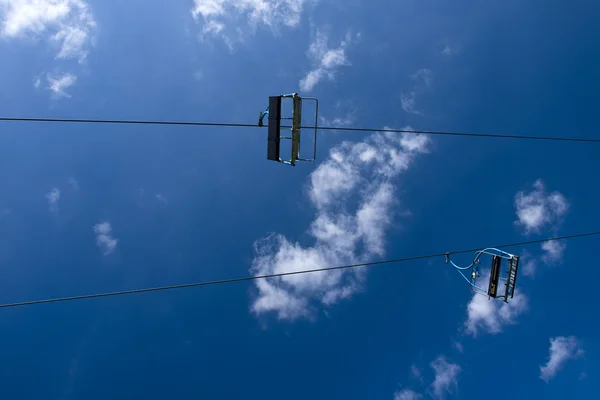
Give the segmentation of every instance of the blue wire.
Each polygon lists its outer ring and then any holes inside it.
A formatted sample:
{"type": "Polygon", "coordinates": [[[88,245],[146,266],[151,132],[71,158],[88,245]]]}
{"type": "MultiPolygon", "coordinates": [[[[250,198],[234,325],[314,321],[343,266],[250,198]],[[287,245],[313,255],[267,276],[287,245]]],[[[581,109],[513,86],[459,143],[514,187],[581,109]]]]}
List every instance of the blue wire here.
{"type": "Polygon", "coordinates": [[[486,291],[473,283],[461,272],[459,271],[457,271],[467,282],[470,286],[484,293],[488,293],[486,291]]]}
{"type": "Polygon", "coordinates": [[[472,263],[467,267],[460,267],[457,265],[451,260],[449,260],[451,264],[456,268],[454,269],[461,270],[465,270],[470,269],[474,267],[474,263],[472,263]]]}
{"type": "Polygon", "coordinates": [[[449,259],[448,260],[457,271],[474,290],[476,289],[482,293],[487,293],[487,291],[474,283],[475,279],[474,278],[470,279],[465,276],[461,271],[466,270],[473,269],[476,273],[478,270],[478,266],[477,268],[476,262],[478,261],[482,254],[487,253],[486,250],[494,250],[499,253],[504,254],[508,256],[512,256],[510,254],[495,248],[488,248],[475,252],[475,256],[473,262],[469,266],[465,267],[460,267],[455,263],[449,259]]]}

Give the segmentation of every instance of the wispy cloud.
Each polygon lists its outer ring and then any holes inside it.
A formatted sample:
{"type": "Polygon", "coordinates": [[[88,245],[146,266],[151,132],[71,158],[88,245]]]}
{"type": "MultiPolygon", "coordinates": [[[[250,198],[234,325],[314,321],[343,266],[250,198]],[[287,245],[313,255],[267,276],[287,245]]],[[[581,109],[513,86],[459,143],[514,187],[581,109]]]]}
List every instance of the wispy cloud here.
{"type": "Polygon", "coordinates": [[[300,23],[303,10],[306,0],[301,0],[195,0],[191,13],[195,21],[202,24],[202,37],[210,36],[222,38],[231,49],[234,41],[243,40],[244,36],[248,34],[247,30],[242,28],[241,20],[246,20],[251,34],[255,31],[258,25],[264,25],[276,32],[279,26],[296,27],[300,23]]]}
{"type": "Polygon", "coordinates": [[[430,363],[430,367],[434,370],[435,376],[433,383],[431,384],[432,392],[435,397],[440,399],[444,397],[446,393],[450,394],[455,393],[457,386],[457,382],[458,376],[461,371],[461,367],[457,364],[449,363],[444,356],[440,356],[430,363]]]}
{"type": "Polygon", "coordinates": [[[411,78],[416,81],[421,81],[428,87],[432,86],[433,79],[433,75],[431,70],[426,68],[421,68],[411,75],[411,78]]]}
{"type": "Polygon", "coordinates": [[[200,70],[196,70],[192,75],[194,80],[200,81],[201,80],[204,78],[204,73],[200,70]]]}
{"type": "Polygon", "coordinates": [[[355,120],[354,114],[349,113],[344,116],[340,116],[329,119],[320,115],[319,120],[321,126],[332,127],[344,127],[352,125],[355,120]]]}
{"type": "Polygon", "coordinates": [[[558,241],[549,241],[542,243],[541,247],[544,252],[541,258],[545,264],[553,264],[561,262],[566,248],[566,243],[563,241],[558,241]]]}
{"type": "MultiPolygon", "coordinates": [[[[474,293],[472,298],[467,307],[467,320],[465,323],[466,333],[476,336],[482,331],[492,334],[496,334],[501,332],[504,326],[516,323],[516,318],[528,310],[528,297],[516,288],[514,297],[507,303],[492,299],[488,299],[487,295],[474,293]]],[[[489,282],[490,270],[481,270],[481,282],[489,282]]]]}
{"type": "Polygon", "coordinates": [[[412,91],[408,93],[402,93],[401,96],[401,104],[402,108],[405,112],[417,115],[422,115],[422,113],[416,109],[416,92],[412,91]]]}
{"type": "Polygon", "coordinates": [[[335,107],[333,114],[337,116],[330,118],[324,117],[322,112],[320,112],[319,121],[320,126],[334,127],[343,127],[352,125],[356,121],[357,117],[357,108],[353,104],[352,100],[340,100],[336,102],[335,107]]]}
{"type": "Polygon", "coordinates": [[[517,219],[514,223],[523,229],[523,234],[539,233],[542,228],[552,227],[557,228],[569,208],[569,203],[563,194],[557,191],[547,193],[542,180],[538,179],[533,185],[533,190],[528,193],[520,190],[515,196],[515,204],[517,219]]]}
{"type": "Polygon", "coordinates": [[[464,352],[464,348],[462,344],[460,342],[456,341],[455,340],[454,345],[455,349],[459,352],[462,353],[464,352]]]}
{"type": "Polygon", "coordinates": [[[43,36],[59,44],[59,48],[56,58],[61,59],[69,59],[74,58],[81,61],[86,58],[96,24],[87,4],[84,0],[0,0],[0,7],[1,25],[0,36],[8,38],[30,37],[34,38],[43,36]]]}
{"type": "Polygon", "coordinates": [[[449,56],[455,54],[455,50],[453,49],[448,45],[447,45],[442,49],[441,53],[444,55],[449,56]]]}
{"type": "Polygon", "coordinates": [[[48,202],[48,204],[50,212],[54,213],[58,213],[59,209],[58,203],[60,199],[60,191],[58,188],[54,187],[45,196],[48,202]]]}
{"type": "MultiPolygon", "coordinates": [[[[393,207],[396,201],[393,179],[407,170],[417,155],[427,152],[429,139],[422,135],[411,134],[401,135],[375,133],[362,142],[344,142],[331,150],[327,159],[311,174],[307,188],[309,198],[317,212],[308,232],[315,242],[313,246],[308,247],[292,242],[280,234],[273,234],[255,244],[255,256],[250,273],[257,275],[291,272],[357,262],[384,253],[384,234],[392,219],[393,207]],[[359,203],[352,202],[356,197],[359,203]]],[[[339,270],[280,277],[255,282],[258,292],[250,310],[257,314],[273,312],[281,319],[291,320],[310,316],[314,304],[331,305],[349,297],[359,290],[365,272],[357,270],[339,270]]]]}
{"type": "Polygon", "coordinates": [[[79,191],[79,182],[74,178],[69,178],[68,180],[69,186],[70,184],[74,191],[79,191]]]}
{"type": "Polygon", "coordinates": [[[65,97],[71,97],[71,95],[65,92],[65,90],[75,84],[77,80],[76,76],[72,74],[66,74],[62,75],[54,76],[47,75],[48,85],[48,89],[52,91],[54,95],[58,98],[65,97]]]}
{"type": "Polygon", "coordinates": [[[572,336],[567,337],[559,336],[560,337],[550,338],[549,356],[548,361],[544,366],[540,366],[540,378],[547,382],[555,376],[563,367],[567,361],[581,357],[584,353],[580,342],[576,337],[572,336]]]}
{"type": "Polygon", "coordinates": [[[408,389],[404,389],[394,394],[394,400],[419,400],[423,398],[424,397],[420,394],[412,390],[408,389]]]}
{"type": "Polygon", "coordinates": [[[162,195],[160,194],[156,194],[155,197],[157,200],[159,202],[163,204],[167,205],[168,203],[167,199],[162,195]]]}
{"type": "Polygon", "coordinates": [[[38,89],[40,87],[41,83],[41,74],[39,75],[34,77],[33,81],[33,85],[35,89],[38,89]]]}
{"type": "MultiPolygon", "coordinates": [[[[346,54],[346,50],[352,42],[352,35],[348,32],[345,37],[336,48],[330,48],[328,43],[330,38],[323,31],[318,30],[313,41],[310,45],[307,54],[310,62],[314,66],[299,83],[301,91],[308,92],[312,91],[316,85],[324,79],[334,80],[337,72],[341,67],[351,65],[346,54]]],[[[356,37],[360,37],[359,33],[356,37]]]]}
{"type": "Polygon", "coordinates": [[[117,246],[118,240],[112,237],[112,227],[110,223],[106,221],[94,225],[93,229],[96,235],[96,240],[97,244],[101,250],[104,255],[108,255],[112,253],[117,246]]]}
{"type": "Polygon", "coordinates": [[[412,89],[408,92],[403,92],[400,97],[402,109],[407,113],[418,115],[423,115],[423,113],[417,109],[417,93],[422,93],[431,88],[433,81],[433,72],[427,68],[421,68],[409,76],[414,82],[412,89]]]}
{"type": "Polygon", "coordinates": [[[536,273],[538,266],[538,261],[528,250],[523,250],[520,257],[519,264],[519,273],[530,277],[534,277],[536,273]]]}
{"type": "Polygon", "coordinates": [[[422,373],[419,367],[416,366],[418,365],[412,364],[410,370],[410,377],[415,379],[420,380],[422,379],[422,373]]]}

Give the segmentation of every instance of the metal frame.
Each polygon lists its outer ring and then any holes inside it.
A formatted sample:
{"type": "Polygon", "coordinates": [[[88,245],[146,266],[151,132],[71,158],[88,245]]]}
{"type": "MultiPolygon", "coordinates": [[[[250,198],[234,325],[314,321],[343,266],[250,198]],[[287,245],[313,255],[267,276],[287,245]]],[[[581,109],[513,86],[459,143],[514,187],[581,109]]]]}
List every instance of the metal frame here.
{"type": "Polygon", "coordinates": [[[295,93],[269,97],[269,105],[266,110],[260,113],[258,125],[263,127],[263,119],[265,115],[269,114],[268,123],[268,144],[267,159],[277,161],[288,165],[295,166],[296,161],[301,161],[312,162],[316,160],[317,137],[318,127],[318,99],[314,97],[302,97],[295,93]],[[315,101],[315,119],[314,126],[310,128],[314,130],[314,141],[312,158],[303,158],[300,154],[301,142],[302,102],[306,100],[315,101]],[[280,149],[281,139],[292,140],[290,159],[280,159],[280,149]],[[292,101],[292,117],[285,117],[281,116],[282,99],[291,97],[292,101]],[[289,129],[291,132],[291,136],[281,136],[281,129],[289,129]],[[292,120],[292,126],[281,126],[281,120],[292,120]]]}
{"type": "Polygon", "coordinates": [[[450,260],[450,253],[446,253],[446,263],[450,263],[469,284],[474,292],[488,295],[488,299],[493,298],[500,299],[507,303],[509,299],[514,298],[514,293],[519,262],[519,256],[514,255],[495,248],[485,248],[485,249],[475,252],[473,260],[470,265],[464,267],[460,267],[450,260]],[[480,259],[482,255],[489,255],[492,259],[490,278],[487,290],[477,285],[476,280],[479,276],[479,269],[480,259]],[[501,266],[503,258],[508,260],[508,268],[505,272],[507,277],[501,277],[501,266]],[[500,281],[504,282],[505,288],[503,295],[498,295],[498,288],[500,281]],[[462,271],[470,270],[470,276],[468,279],[462,271]]]}

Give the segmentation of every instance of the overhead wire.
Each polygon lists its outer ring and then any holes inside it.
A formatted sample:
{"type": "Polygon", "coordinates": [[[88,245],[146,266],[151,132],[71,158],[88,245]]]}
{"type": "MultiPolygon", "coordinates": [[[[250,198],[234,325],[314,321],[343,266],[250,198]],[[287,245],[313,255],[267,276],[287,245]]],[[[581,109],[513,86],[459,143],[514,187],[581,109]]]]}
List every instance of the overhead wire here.
{"type": "MultiPolygon", "coordinates": [[[[162,291],[185,288],[215,285],[303,274],[372,266],[410,261],[445,256],[447,252],[442,253],[346,265],[272,274],[250,276],[219,280],[137,289],[47,299],[0,304],[0,308],[7,308],[38,304],[62,302],[96,298],[118,296],[130,294],[162,291]]],[[[476,133],[404,129],[340,127],[302,126],[303,129],[311,129],[345,131],[366,132],[413,133],[417,134],[499,138],[516,139],[600,143],[600,139],[569,137],[562,137],[476,133]]],[[[27,122],[85,123],[183,126],[226,127],[235,127],[258,128],[258,124],[208,122],[194,121],[128,120],[110,119],[36,118],[14,117],[0,117],[0,121],[27,122]]],[[[493,247],[497,248],[524,245],[596,235],[600,235],[600,231],[594,232],[507,244],[493,247]]],[[[476,251],[480,249],[470,249],[451,252],[451,254],[458,254],[476,251]]]]}
{"type": "MultiPolygon", "coordinates": [[[[328,267],[286,272],[242,277],[226,279],[156,287],[137,289],[64,297],[0,304],[0,308],[9,308],[48,303],[54,303],[96,298],[119,296],[139,293],[154,292],[195,287],[207,286],[249,281],[279,277],[347,269],[413,261],[439,257],[445,257],[448,252],[438,253],[378,261],[358,263],[348,265],[328,267]]],[[[600,235],[600,231],[591,232],[578,234],[519,242],[494,246],[496,248],[503,248],[519,246],[523,246],[551,241],[557,241],[592,236],[600,235]]],[[[457,251],[449,252],[449,254],[456,254],[471,253],[480,250],[481,248],[474,249],[465,249],[457,251]]]]}
{"type": "MultiPolygon", "coordinates": [[[[406,129],[372,128],[346,127],[318,126],[301,126],[301,129],[316,129],[324,131],[329,130],[353,132],[379,132],[402,133],[412,133],[429,135],[452,136],[477,137],[533,140],[600,143],[600,139],[575,137],[564,137],[502,134],[485,133],[421,130],[406,129]]],[[[92,123],[115,124],[156,125],[185,126],[226,127],[234,127],[259,128],[258,124],[229,123],[191,121],[128,120],[108,119],[37,118],[16,117],[0,117],[0,121],[27,122],[45,122],[68,123],[92,123]]],[[[291,128],[288,126],[282,126],[282,128],[291,128]]]]}

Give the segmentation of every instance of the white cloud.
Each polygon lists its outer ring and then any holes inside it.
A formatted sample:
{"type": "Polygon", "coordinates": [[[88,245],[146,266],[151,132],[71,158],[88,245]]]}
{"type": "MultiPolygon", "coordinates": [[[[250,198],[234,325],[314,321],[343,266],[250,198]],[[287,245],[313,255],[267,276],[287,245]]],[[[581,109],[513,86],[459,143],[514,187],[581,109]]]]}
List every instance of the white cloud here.
{"type": "MultiPolygon", "coordinates": [[[[467,320],[465,323],[466,332],[476,337],[481,329],[487,333],[494,334],[500,333],[504,326],[515,323],[516,318],[528,309],[528,297],[515,288],[515,296],[506,303],[497,299],[488,299],[488,295],[473,292],[473,296],[467,307],[467,320]]],[[[490,270],[485,271],[481,270],[481,282],[489,282],[490,270]]]]}
{"type": "Polygon", "coordinates": [[[438,398],[443,398],[446,393],[454,393],[457,388],[457,379],[461,369],[458,364],[449,363],[444,356],[440,356],[430,364],[435,374],[435,378],[431,386],[432,386],[433,395],[438,398]]]}
{"type": "Polygon", "coordinates": [[[519,273],[530,277],[534,277],[536,273],[538,265],[538,260],[532,256],[533,255],[524,249],[520,257],[519,264],[519,273]]]}
{"type": "Polygon", "coordinates": [[[71,95],[65,92],[65,90],[75,84],[77,80],[76,76],[68,73],[63,75],[53,76],[47,75],[48,89],[52,91],[57,98],[64,97],[71,97],[71,95]]]}
{"type": "Polygon", "coordinates": [[[519,191],[515,196],[515,204],[517,219],[514,223],[523,228],[523,234],[535,233],[539,233],[541,229],[549,226],[555,229],[562,223],[562,219],[570,207],[569,203],[562,193],[555,191],[548,194],[545,189],[544,184],[542,180],[537,180],[533,185],[534,189],[530,192],[519,191]]]}
{"type": "Polygon", "coordinates": [[[322,116],[319,116],[320,125],[330,127],[346,127],[351,125],[355,122],[355,117],[353,113],[348,113],[342,117],[334,117],[332,120],[322,116]]]}
{"type": "Polygon", "coordinates": [[[394,394],[394,400],[417,400],[422,399],[422,395],[416,392],[409,389],[404,389],[394,394]]]}
{"type": "Polygon", "coordinates": [[[106,221],[94,225],[93,229],[96,235],[96,240],[97,244],[105,256],[112,253],[117,246],[118,240],[112,237],[112,228],[110,223],[106,221]]]}
{"type": "Polygon", "coordinates": [[[401,104],[402,108],[405,112],[414,114],[418,115],[422,115],[422,113],[417,110],[416,107],[416,94],[413,90],[411,92],[407,94],[403,93],[401,96],[401,104]]]}
{"type": "Polygon", "coordinates": [[[418,115],[423,115],[423,113],[417,109],[417,103],[416,99],[417,95],[417,91],[422,92],[431,87],[433,80],[433,74],[431,70],[427,68],[421,68],[411,75],[410,76],[411,79],[416,82],[413,86],[413,89],[407,93],[401,93],[401,105],[403,110],[407,113],[418,115]],[[422,82],[424,86],[420,84],[422,82]]]}
{"type": "Polygon", "coordinates": [[[319,126],[338,127],[344,127],[352,125],[356,121],[357,115],[357,109],[352,100],[338,100],[335,105],[334,111],[335,117],[330,119],[324,116],[322,112],[320,112],[319,121],[319,126]]]}
{"type": "Polygon", "coordinates": [[[235,40],[242,40],[247,33],[242,27],[240,19],[246,19],[251,31],[254,32],[259,24],[265,25],[276,31],[279,26],[296,27],[300,22],[306,0],[195,0],[191,13],[195,21],[203,23],[202,37],[209,35],[223,39],[231,50],[233,43],[232,35],[236,36],[235,40]],[[233,31],[228,28],[230,24],[234,27],[233,31]]]}
{"type": "MultiPolygon", "coordinates": [[[[410,133],[403,135],[387,133],[375,133],[362,142],[344,142],[331,150],[327,159],[311,174],[307,188],[308,195],[317,212],[308,232],[314,240],[314,245],[308,247],[292,242],[280,234],[273,234],[255,244],[255,256],[251,270],[254,275],[274,274],[348,264],[366,260],[375,255],[383,255],[385,242],[384,238],[385,230],[390,223],[396,198],[392,179],[402,172],[406,171],[417,155],[426,152],[429,141],[427,137],[410,133]],[[356,198],[359,204],[351,203],[356,198]]],[[[292,319],[311,316],[314,302],[327,306],[348,298],[358,290],[364,278],[364,272],[359,269],[312,273],[257,280],[258,294],[251,307],[252,312],[259,314],[274,311],[280,319],[292,319]]]]}
{"type": "Polygon", "coordinates": [[[561,336],[550,339],[549,358],[545,366],[540,366],[540,378],[547,382],[555,376],[563,367],[567,361],[581,357],[584,353],[580,342],[576,337],[572,336],[566,337],[561,336]]]}
{"type": "Polygon", "coordinates": [[[82,0],[0,0],[0,21],[1,25],[0,36],[7,38],[19,38],[23,37],[36,38],[41,36],[58,43],[59,47],[57,58],[62,59],[68,59],[75,58],[82,62],[88,54],[88,48],[91,43],[93,31],[96,25],[87,3],[82,0]]]}
{"type": "Polygon", "coordinates": [[[54,213],[58,213],[59,207],[58,208],[58,203],[60,199],[60,190],[57,188],[52,188],[50,192],[48,192],[45,196],[48,201],[49,209],[50,211],[54,213]]]}
{"type": "Polygon", "coordinates": [[[564,252],[566,248],[566,243],[563,241],[554,240],[552,241],[547,241],[542,243],[541,247],[544,252],[541,258],[545,264],[555,264],[561,262],[564,252]]]}
{"type": "Polygon", "coordinates": [[[429,87],[430,87],[432,83],[433,79],[433,75],[431,70],[426,68],[424,68],[417,70],[413,75],[412,73],[411,78],[416,81],[422,80],[428,88],[429,87]]]}
{"type": "Polygon", "coordinates": [[[310,70],[305,77],[301,79],[299,83],[301,91],[310,92],[321,80],[326,79],[333,80],[339,68],[351,65],[346,55],[346,51],[352,40],[350,33],[347,33],[346,38],[342,40],[337,48],[331,49],[328,44],[329,39],[326,34],[318,30],[314,40],[310,45],[307,54],[310,61],[313,65],[313,69],[310,70]]]}

